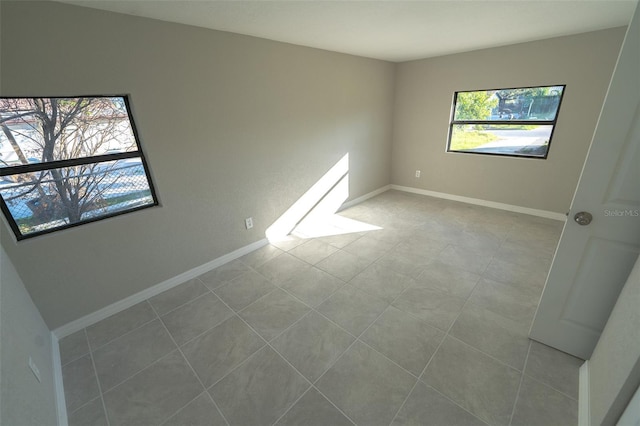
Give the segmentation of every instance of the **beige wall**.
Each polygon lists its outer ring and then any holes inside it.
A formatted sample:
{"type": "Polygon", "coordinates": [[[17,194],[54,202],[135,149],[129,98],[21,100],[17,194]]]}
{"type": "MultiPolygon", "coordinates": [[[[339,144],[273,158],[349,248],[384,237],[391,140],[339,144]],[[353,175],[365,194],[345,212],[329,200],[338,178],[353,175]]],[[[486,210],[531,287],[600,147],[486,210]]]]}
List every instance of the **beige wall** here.
{"type": "Polygon", "coordinates": [[[564,213],[568,210],[590,142],[625,32],[625,28],[614,29],[416,61],[398,64],[392,163],[392,183],[416,188],[555,212],[564,213]],[[547,160],[527,159],[454,153],[446,153],[447,133],[454,91],[487,89],[556,84],[567,85],[556,128],[547,160]],[[421,178],[414,178],[417,169],[422,171],[421,178]]]}
{"type": "Polygon", "coordinates": [[[21,242],[16,244],[3,224],[2,244],[17,268],[48,326],[53,329],[264,237],[264,230],[347,152],[350,159],[350,192],[352,199],[390,183],[394,64],[221,32],[48,2],[2,2],[2,95],[130,94],[134,115],[162,206],[21,242]],[[244,230],[244,217],[253,216],[255,227],[250,231],[244,230]]]}
{"type": "Polygon", "coordinates": [[[57,416],[53,374],[52,339],[49,331],[32,301],[15,269],[4,250],[0,247],[0,403],[0,424],[9,426],[14,425],[53,425],[57,423],[57,416]],[[40,371],[41,382],[38,382],[27,365],[30,356],[40,371]]]}
{"type": "Polygon", "coordinates": [[[640,259],[639,257],[620,294],[588,364],[590,378],[589,383],[590,423],[594,425],[615,425],[640,383],[640,259]]]}

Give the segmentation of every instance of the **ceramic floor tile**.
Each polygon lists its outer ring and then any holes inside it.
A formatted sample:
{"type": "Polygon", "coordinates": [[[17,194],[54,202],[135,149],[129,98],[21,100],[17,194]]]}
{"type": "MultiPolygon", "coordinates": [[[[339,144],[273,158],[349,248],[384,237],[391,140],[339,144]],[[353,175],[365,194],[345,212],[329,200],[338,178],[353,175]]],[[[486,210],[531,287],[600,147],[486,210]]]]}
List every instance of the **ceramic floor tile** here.
{"type": "Polygon", "coordinates": [[[277,289],[249,306],[238,314],[264,338],[268,341],[274,338],[299,319],[311,309],[281,289],[277,289]]]}
{"type": "Polygon", "coordinates": [[[158,317],[146,300],[122,311],[86,328],[88,340],[92,350],[93,350],[114,339],[158,317]]]}
{"type": "Polygon", "coordinates": [[[442,426],[447,425],[451,426],[455,425],[466,426],[485,426],[485,423],[423,383],[419,381],[402,408],[398,413],[391,426],[442,426]]]}
{"type": "Polygon", "coordinates": [[[538,289],[541,292],[547,278],[548,268],[549,264],[533,265],[524,266],[506,261],[498,258],[494,258],[485,270],[483,276],[493,280],[505,283],[513,284],[520,287],[530,287],[538,289]]]}
{"type": "Polygon", "coordinates": [[[342,233],[315,238],[308,226],[298,226],[290,235],[117,314],[60,341],[70,425],[105,425],[107,413],[113,426],[121,424],[270,424],[350,424],[350,420],[362,425],[393,424],[479,424],[507,424],[524,367],[524,376],[512,424],[573,424],[578,364],[573,358],[536,343],[530,344],[526,337],[562,227],[562,222],[392,190],[345,210],[323,223],[324,229],[342,233]],[[167,338],[158,327],[158,315],[182,349],[165,355],[167,338]],[[103,409],[90,350],[94,353],[108,411],[103,409]],[[349,233],[355,221],[374,229],[349,233]],[[430,360],[421,381],[413,389],[415,378],[430,360]],[[272,339],[270,347],[258,333],[272,339]],[[528,366],[522,364],[530,346],[528,366]],[[309,383],[315,380],[320,392],[309,383]]]}
{"type": "Polygon", "coordinates": [[[441,244],[445,245],[458,242],[463,234],[464,221],[453,218],[445,209],[440,214],[425,218],[424,223],[420,225],[416,232],[416,236],[422,238],[427,238],[432,241],[436,241],[441,244]]]}
{"type": "Polygon", "coordinates": [[[98,397],[92,401],[73,412],[68,412],[68,426],[108,426],[106,417],[103,406],[102,399],[98,397]]]}
{"type": "Polygon", "coordinates": [[[380,298],[390,303],[408,287],[414,283],[413,279],[405,275],[381,265],[374,263],[366,268],[365,270],[353,278],[350,282],[351,285],[372,295],[380,298]]]}
{"type": "Polygon", "coordinates": [[[162,426],[224,426],[227,424],[223,417],[215,406],[208,393],[204,392],[177,413],[167,420],[162,426]]]}
{"type": "Polygon", "coordinates": [[[314,267],[307,270],[286,281],[279,283],[280,287],[286,290],[307,304],[313,307],[317,306],[325,300],[346,283],[329,274],[314,267]]]}
{"type": "Polygon", "coordinates": [[[422,378],[424,382],[439,391],[476,416],[491,424],[508,426],[520,381],[521,373],[485,355],[463,343],[447,336],[431,361],[422,378]]]}
{"type": "Polygon", "coordinates": [[[401,228],[387,228],[377,229],[366,233],[365,235],[367,239],[372,239],[380,241],[394,245],[400,243],[413,235],[413,228],[401,228]]]}
{"type": "Polygon", "coordinates": [[[416,285],[418,286],[440,291],[454,296],[466,299],[472,292],[480,278],[480,275],[455,267],[437,261],[427,266],[421,274],[416,280],[416,285]]]}
{"type": "MultiPolygon", "coordinates": [[[[503,221],[497,220],[494,222],[491,218],[487,222],[487,218],[480,218],[475,221],[465,223],[465,232],[475,238],[480,240],[485,239],[496,241],[498,245],[487,242],[489,244],[488,249],[497,254],[505,243],[511,231],[511,224],[509,220],[503,221]]],[[[470,244],[470,246],[474,246],[473,239],[470,244]]],[[[481,248],[481,243],[480,245],[476,245],[476,247],[481,248]]]]}
{"type": "Polygon", "coordinates": [[[112,341],[96,350],[93,355],[97,375],[103,392],[108,390],[177,348],[160,320],[157,319],[112,341]]]}
{"type": "Polygon", "coordinates": [[[370,295],[349,285],[345,285],[316,309],[332,320],[354,335],[357,336],[363,332],[384,310],[389,305],[384,301],[376,297],[370,295]]]}
{"type": "Polygon", "coordinates": [[[237,311],[243,309],[247,306],[277,288],[272,284],[263,276],[256,272],[252,271],[239,276],[213,291],[227,304],[233,309],[237,311]]]}
{"type": "Polygon", "coordinates": [[[260,273],[273,282],[277,283],[285,281],[311,268],[310,264],[295,257],[288,253],[283,253],[283,254],[267,262],[257,269],[260,273]]]}
{"type": "Polygon", "coordinates": [[[389,425],[398,410],[416,382],[415,378],[377,352],[360,342],[356,342],[320,379],[316,384],[319,390],[357,424],[368,425],[389,425]]]}
{"type": "Polygon", "coordinates": [[[278,354],[269,347],[265,347],[210,389],[210,393],[225,417],[231,425],[271,425],[288,410],[299,397],[309,388],[310,384],[281,358],[278,354]]]}
{"type": "Polygon", "coordinates": [[[526,226],[521,226],[512,231],[509,238],[513,241],[521,241],[530,243],[534,241],[558,241],[564,222],[552,220],[546,223],[543,223],[539,221],[526,224],[526,226]]]}
{"type": "Polygon", "coordinates": [[[272,346],[301,373],[312,382],[319,378],[351,344],[356,339],[317,313],[312,312],[302,319],[272,342],[272,346]]]}
{"type": "Polygon", "coordinates": [[[258,350],[265,345],[264,341],[236,316],[234,316],[202,335],[183,346],[182,351],[205,386],[209,387],[258,350]]]}
{"type": "Polygon", "coordinates": [[[465,300],[451,295],[421,287],[412,287],[404,291],[393,303],[393,306],[427,322],[427,323],[444,331],[448,330],[455,320],[464,304],[465,300]]]}
{"type": "Polygon", "coordinates": [[[347,418],[332,404],[315,389],[310,389],[276,424],[276,426],[298,426],[302,425],[309,426],[351,426],[354,424],[347,418]]]}
{"type": "Polygon", "coordinates": [[[182,356],[178,351],[174,351],[146,369],[104,394],[104,399],[110,426],[140,424],[160,424],[196,397],[204,390],[182,356]]]}
{"type": "Polygon", "coordinates": [[[433,261],[432,257],[425,256],[423,253],[405,253],[394,249],[381,257],[376,262],[376,264],[388,269],[395,271],[413,278],[417,278],[433,261]]]}
{"type": "Polygon", "coordinates": [[[72,412],[95,398],[99,396],[99,389],[90,355],[86,355],[65,365],[62,369],[66,407],[69,412],[72,412]]]}
{"type": "Polygon", "coordinates": [[[561,233],[550,227],[543,225],[530,224],[526,226],[515,227],[509,235],[506,241],[545,251],[553,254],[557,245],[561,233]]]}
{"type": "Polygon", "coordinates": [[[469,302],[463,309],[450,331],[451,335],[483,352],[492,356],[521,371],[523,370],[529,344],[528,333],[529,327],[520,323],[487,310],[473,304],[469,302]]]}
{"type": "Polygon", "coordinates": [[[339,250],[315,265],[315,266],[344,281],[348,281],[361,272],[372,262],[345,251],[339,250]]]}
{"type": "Polygon", "coordinates": [[[481,251],[487,254],[495,254],[500,247],[507,236],[505,231],[502,235],[497,235],[486,229],[474,229],[469,227],[468,226],[455,244],[471,249],[481,251]]]}
{"type": "Polygon", "coordinates": [[[289,235],[284,237],[274,239],[274,241],[271,241],[271,244],[280,249],[284,251],[288,251],[302,244],[307,240],[300,238],[293,235],[289,235]]]}
{"type": "Polygon", "coordinates": [[[529,326],[534,316],[539,300],[539,296],[529,290],[483,278],[478,283],[468,300],[473,303],[479,306],[529,326]]]}
{"type": "Polygon", "coordinates": [[[290,250],[289,253],[298,258],[312,265],[324,259],[339,249],[327,243],[312,239],[309,239],[304,243],[290,250]]]}
{"type": "Polygon", "coordinates": [[[461,246],[450,245],[442,251],[437,259],[443,263],[466,270],[473,273],[482,274],[493,258],[493,253],[488,253],[484,250],[478,249],[472,249],[461,246]]]}
{"type": "Polygon", "coordinates": [[[278,256],[284,252],[276,247],[270,244],[268,244],[256,250],[241,257],[240,260],[244,263],[253,268],[257,268],[265,263],[270,260],[278,256]]]}
{"type": "Polygon", "coordinates": [[[526,245],[516,243],[509,241],[505,241],[496,254],[496,258],[515,264],[526,267],[539,267],[545,270],[548,270],[553,256],[552,252],[540,249],[533,248],[526,245]]]}
{"type": "Polygon", "coordinates": [[[165,315],[161,318],[178,345],[181,345],[193,338],[217,325],[233,315],[233,312],[218,299],[214,294],[208,293],[165,315]]]}
{"type": "Polygon", "coordinates": [[[319,240],[340,249],[360,238],[364,233],[346,233],[344,234],[332,235],[316,238],[319,240]]]}
{"type": "Polygon", "coordinates": [[[418,377],[444,337],[444,333],[409,315],[393,307],[389,307],[359,339],[363,341],[418,377]]]}
{"type": "Polygon", "coordinates": [[[251,268],[240,260],[236,259],[219,267],[199,276],[198,279],[209,288],[213,290],[226,282],[231,280],[243,274],[251,271],[251,268]]]}
{"type": "Polygon", "coordinates": [[[515,426],[578,426],[578,402],[525,375],[519,394],[514,413],[513,419],[511,424],[515,426]]]}
{"type": "Polygon", "coordinates": [[[59,348],[61,361],[61,365],[64,365],[85,355],[89,352],[89,348],[87,339],[84,328],[81,330],[59,340],[59,348]]]}
{"type": "Polygon", "coordinates": [[[414,234],[398,244],[394,248],[391,252],[396,252],[406,256],[413,261],[419,262],[417,264],[428,265],[443,251],[449,244],[439,240],[433,239],[429,233],[425,233],[419,229],[414,232],[414,234]]]}
{"type": "Polygon", "coordinates": [[[198,279],[192,279],[171,289],[157,295],[149,299],[149,302],[160,316],[168,312],[190,301],[209,291],[198,279]]]}
{"type": "Polygon", "coordinates": [[[558,390],[575,399],[578,398],[579,369],[585,361],[534,341],[532,341],[525,371],[526,374],[558,390]]]}
{"type": "Polygon", "coordinates": [[[392,249],[396,244],[385,241],[381,241],[370,237],[366,235],[361,238],[349,244],[343,248],[343,250],[364,259],[366,259],[372,262],[376,260],[392,249]]]}

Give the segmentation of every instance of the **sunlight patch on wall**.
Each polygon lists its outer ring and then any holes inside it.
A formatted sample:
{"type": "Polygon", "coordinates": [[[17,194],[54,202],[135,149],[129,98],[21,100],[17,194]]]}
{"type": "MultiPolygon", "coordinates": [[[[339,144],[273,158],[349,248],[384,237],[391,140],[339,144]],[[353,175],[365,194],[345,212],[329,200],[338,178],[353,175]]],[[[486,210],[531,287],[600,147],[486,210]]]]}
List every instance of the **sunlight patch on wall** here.
{"type": "Polygon", "coordinates": [[[349,154],[347,153],[279,218],[266,230],[266,236],[270,242],[285,241],[291,238],[290,233],[299,238],[310,238],[381,229],[380,227],[375,226],[337,215],[336,213],[349,196],[349,154]]]}

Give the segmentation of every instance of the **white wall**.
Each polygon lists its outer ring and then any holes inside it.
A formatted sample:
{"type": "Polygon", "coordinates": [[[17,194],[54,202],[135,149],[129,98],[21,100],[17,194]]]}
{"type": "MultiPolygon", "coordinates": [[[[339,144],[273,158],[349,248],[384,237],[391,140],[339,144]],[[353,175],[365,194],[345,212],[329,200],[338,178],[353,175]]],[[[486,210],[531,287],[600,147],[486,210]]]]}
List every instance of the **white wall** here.
{"type": "Polygon", "coordinates": [[[392,184],[474,198],[564,214],[568,210],[625,33],[625,28],[613,29],[409,62],[398,64],[392,163],[392,184]],[[567,84],[549,154],[547,160],[504,157],[446,152],[447,136],[453,96],[456,91],[567,84]],[[415,178],[415,170],[421,170],[421,178],[415,178]]]}
{"type": "Polygon", "coordinates": [[[349,153],[351,199],[389,184],[394,78],[394,64],[211,30],[49,2],[2,2],[2,95],[33,95],[130,94],[134,115],[160,199],[161,206],[17,243],[6,232],[1,242],[17,268],[48,326],[55,328],[265,237],[263,232],[344,155],[349,153]],[[244,217],[253,216],[255,226],[250,232],[244,229],[244,217]]]}
{"type": "Polygon", "coordinates": [[[588,364],[589,368],[589,387],[590,425],[614,425],[622,414],[626,406],[640,384],[640,259],[639,257],[621,292],[588,364]]]}
{"type": "Polygon", "coordinates": [[[32,301],[19,276],[4,250],[0,247],[0,424],[8,426],[28,425],[32,426],[57,424],[57,418],[53,371],[52,340],[51,334],[32,301]],[[30,356],[40,371],[41,382],[39,383],[27,365],[30,356]]]}

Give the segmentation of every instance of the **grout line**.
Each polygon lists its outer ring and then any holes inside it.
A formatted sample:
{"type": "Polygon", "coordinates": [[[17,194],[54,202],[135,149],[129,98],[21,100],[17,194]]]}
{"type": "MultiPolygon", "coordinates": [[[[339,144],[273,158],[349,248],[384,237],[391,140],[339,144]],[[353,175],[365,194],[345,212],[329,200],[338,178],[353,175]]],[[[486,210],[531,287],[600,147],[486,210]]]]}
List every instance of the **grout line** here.
{"type": "MultiPolygon", "coordinates": [[[[418,380],[405,399],[396,413],[392,421],[393,422],[404,406],[412,392],[414,391],[417,386],[418,382],[421,382],[427,386],[435,390],[447,399],[468,413],[484,422],[485,421],[446,395],[443,394],[435,388],[429,385],[422,379],[425,373],[435,356],[438,352],[446,339],[449,337],[459,340],[449,333],[461,315],[467,303],[471,303],[469,300],[473,291],[478,284],[480,280],[479,278],[474,287],[466,298],[465,301],[458,314],[446,331],[444,331],[444,335],[439,344],[427,363],[418,377],[418,380]]],[[[476,348],[461,341],[464,344],[471,347],[476,350],[476,348]]]]}
{"type": "MultiPolygon", "coordinates": [[[[360,342],[368,347],[372,347],[360,339],[368,330],[371,327],[375,324],[396,300],[399,296],[405,292],[403,291],[396,296],[392,302],[387,304],[387,305],[377,317],[370,323],[342,353],[324,372],[323,374],[318,377],[314,383],[318,383],[326,373],[334,367],[357,342],[360,342]]],[[[381,355],[386,359],[392,362],[397,365],[394,361],[390,360],[387,356],[381,353],[373,348],[370,348],[381,355]]],[[[413,377],[417,377],[415,375],[403,368],[404,367],[398,366],[408,373],[413,377]]],[[[419,380],[419,376],[414,384],[414,388],[419,380]]],[[[412,389],[407,393],[407,398],[411,393],[412,389]]],[[[396,419],[397,411],[393,418],[396,419]]]]}
{"type": "MultiPolygon", "coordinates": [[[[98,374],[93,355],[93,351],[90,350],[89,354],[91,361],[97,385],[98,386],[99,396],[101,400],[104,413],[107,424],[107,426],[110,426],[110,422],[108,413],[104,399],[104,395],[102,390],[102,386],[98,374]]],[[[84,330],[88,342],[88,336],[86,332],[86,327],[84,330]]]]}
{"type": "Polygon", "coordinates": [[[421,379],[431,362],[439,350],[447,336],[446,331],[437,347],[418,376],[418,379],[410,391],[407,395],[398,409],[395,414],[390,424],[392,424],[395,419],[405,405],[410,396],[413,392],[417,386],[419,382],[425,383],[421,379]]]}
{"type": "MultiPolygon", "coordinates": [[[[106,342],[95,347],[92,347],[91,342],[88,336],[87,328],[89,327],[84,328],[87,338],[87,342],[89,346],[90,352],[94,352],[101,348],[118,339],[150,323],[156,319],[160,318],[157,313],[153,307],[148,301],[148,298],[143,301],[133,306],[135,306],[139,304],[146,303],[152,310],[155,316],[154,318],[141,324],[134,328],[106,342]]],[[[91,325],[90,327],[108,319],[116,316],[125,311],[121,311],[96,323],[91,325]]]]}
{"type": "MultiPolygon", "coordinates": [[[[353,420],[320,391],[316,386],[312,384],[306,391],[302,393],[300,397],[295,400],[285,411],[281,416],[277,418],[275,422],[272,423],[272,425],[275,425],[292,410],[301,399],[312,390],[314,390],[317,392],[339,412],[349,421],[355,426],[357,424],[353,420]]],[[[283,356],[279,354],[281,357],[283,356]]]]}
{"type": "MultiPolygon", "coordinates": [[[[169,314],[200,298],[213,291],[210,289],[198,279],[194,278],[193,280],[195,280],[206,289],[206,291],[192,298],[181,304],[174,307],[167,311],[160,314],[150,301],[150,299],[147,300],[158,317],[160,318],[169,314]]],[[[178,285],[167,291],[179,288],[181,286],[187,283],[189,281],[178,285]]],[[[165,292],[158,294],[160,295],[165,292]]]]}
{"type": "MultiPolygon", "coordinates": [[[[202,388],[204,392],[208,393],[207,389],[204,385],[200,378],[184,353],[171,334],[166,326],[163,321],[160,321],[162,325],[184,360],[190,369],[195,378],[197,379],[202,388]]],[[[170,418],[182,410],[202,394],[200,392],[197,396],[175,412],[167,417],[163,423],[164,424],[170,418]]],[[[215,400],[214,404],[227,424],[228,426],[229,423],[224,415],[215,403],[215,400]]],[[[152,309],[157,313],[152,305],[152,309]]],[[[224,322],[223,320],[220,324],[224,322]]],[[[172,353],[173,351],[168,352],[172,353]]]]}
{"type": "MultiPolygon", "coordinates": [[[[240,320],[261,339],[266,343],[228,372],[214,383],[208,388],[206,388],[188,360],[162,320],[160,316],[148,299],[145,300],[152,309],[156,316],[153,320],[147,322],[126,333],[111,340],[93,349],[89,341],[86,327],[84,330],[85,337],[87,341],[95,375],[98,383],[100,396],[106,416],[106,407],[104,400],[101,386],[97,377],[97,372],[93,358],[93,352],[112,342],[117,339],[126,335],[148,324],[157,318],[169,335],[178,350],[189,366],[191,370],[227,424],[230,424],[213,398],[209,390],[234,372],[266,347],[270,348],[310,385],[286,410],[276,421],[276,422],[283,418],[312,388],[325,398],[332,405],[349,420],[353,422],[350,418],[323,393],[315,385],[334,367],[357,342],[362,343],[371,350],[378,354],[416,379],[415,383],[396,412],[392,420],[395,420],[399,413],[404,407],[407,401],[417,386],[419,382],[433,390],[476,418],[477,416],[458,404],[458,403],[423,381],[422,378],[446,339],[450,337],[512,369],[519,370],[464,342],[450,334],[453,327],[466,307],[473,292],[478,287],[479,279],[475,284],[473,288],[468,294],[462,307],[446,331],[440,329],[435,327],[410,313],[400,310],[405,314],[420,321],[425,324],[444,333],[444,335],[433,353],[419,375],[415,375],[361,339],[364,335],[384,314],[395,303],[398,298],[415,285],[409,285],[404,289],[389,303],[384,299],[367,291],[351,285],[351,287],[368,295],[384,301],[387,305],[382,311],[361,333],[356,336],[331,319],[326,316],[321,312],[316,309],[321,306],[349,283],[325,270],[293,255],[289,251],[293,249],[285,250],[273,245],[281,253],[254,267],[239,260],[251,270],[263,276],[265,276],[256,270],[270,261],[285,253],[289,253],[296,258],[329,275],[336,278],[342,285],[337,288],[314,307],[281,286],[283,280],[272,280],[267,277],[265,277],[275,288],[241,309],[237,311],[233,309],[223,300],[216,294],[214,290],[200,280],[198,280],[208,291],[175,308],[165,313],[165,315],[178,309],[211,292],[225,306],[234,314],[195,337],[184,343],[185,344],[194,340],[209,332],[214,328],[225,322],[235,316],[240,320]],[[307,316],[314,312],[337,327],[341,330],[354,338],[353,342],[329,365],[319,377],[312,382],[308,379],[281,354],[273,347],[271,343],[294,327],[307,316]],[[269,340],[267,340],[263,337],[246,321],[239,314],[240,312],[272,293],[276,288],[279,289],[307,307],[309,311],[305,313],[276,336],[269,340]]],[[[481,273],[475,273],[482,278],[491,264],[497,257],[498,251],[509,241],[509,237],[513,232],[517,224],[511,224],[509,234],[502,239],[496,253],[492,254],[491,258],[481,273]]],[[[524,373],[531,348],[531,341],[525,359],[525,364],[522,370],[518,390],[510,418],[512,422],[521,387],[524,379],[524,373]]],[[[366,258],[362,260],[369,262],[363,271],[380,260],[384,256],[392,252],[401,242],[393,244],[393,247],[370,263],[366,258]]],[[[170,352],[141,370],[125,379],[126,381],[134,377],[158,362],[173,352],[170,352]]],[[[574,400],[574,398],[528,375],[526,376],[574,400]]],[[[242,273],[230,280],[223,281],[216,289],[228,284],[243,274],[242,273]]],[[[420,223],[411,226],[411,229],[418,229],[423,227],[425,223],[420,223]]],[[[333,254],[343,251],[346,253],[353,254],[332,245],[337,249],[333,254]]],[[[411,278],[415,280],[413,277],[402,272],[397,271],[397,273],[411,278]]],[[[181,411],[194,400],[192,400],[173,414],[181,411]]],[[[451,245],[449,242],[442,251],[451,245]]],[[[317,238],[308,238],[309,242],[317,238]]],[[[364,236],[360,236],[354,241],[358,240],[364,236]]],[[[449,295],[448,293],[440,291],[441,293],[449,295]]],[[[447,210],[443,206],[442,211],[447,210]]],[[[111,388],[112,389],[121,384],[121,383],[111,388]]],[[[424,271],[425,268],[420,268],[424,271]]],[[[195,397],[198,398],[201,394],[195,397]]],[[[437,291],[437,289],[431,289],[437,291]]]]}
{"type": "Polygon", "coordinates": [[[527,351],[527,354],[525,358],[525,361],[521,375],[518,387],[514,401],[511,414],[509,420],[509,425],[513,424],[512,423],[519,397],[523,382],[524,382],[524,378],[525,374],[524,371],[526,367],[531,349],[532,344],[530,340],[527,351]]]}
{"type": "Polygon", "coordinates": [[[216,402],[211,395],[208,390],[205,390],[205,392],[210,401],[214,404],[214,406],[218,411],[218,412],[222,418],[225,422],[227,426],[230,426],[230,424],[226,417],[222,411],[222,410],[216,402]]]}
{"type": "Polygon", "coordinates": [[[539,379],[530,375],[530,374],[523,373],[523,377],[524,376],[526,375],[529,379],[533,380],[546,387],[570,399],[574,401],[578,402],[578,399],[560,390],[547,383],[546,383],[539,379]]]}
{"type": "Polygon", "coordinates": [[[276,425],[301,399],[308,393],[309,393],[312,388],[313,390],[313,385],[306,389],[286,410],[285,410],[283,414],[278,417],[272,424],[272,425],[276,425]]]}

